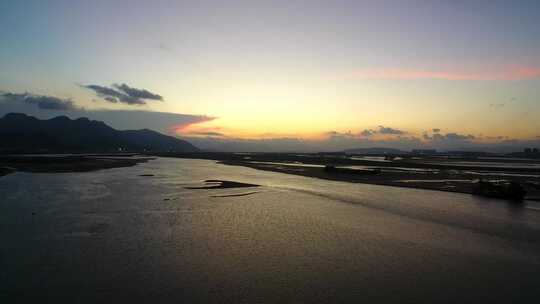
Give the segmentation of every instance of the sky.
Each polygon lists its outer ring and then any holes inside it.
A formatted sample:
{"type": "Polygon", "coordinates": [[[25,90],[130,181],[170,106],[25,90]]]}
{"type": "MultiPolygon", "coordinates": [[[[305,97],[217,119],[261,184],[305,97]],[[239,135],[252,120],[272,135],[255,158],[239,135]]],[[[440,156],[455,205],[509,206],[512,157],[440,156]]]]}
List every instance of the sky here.
{"type": "Polygon", "coordinates": [[[63,113],[69,116],[86,116],[102,120],[117,128],[149,128],[191,140],[203,148],[229,150],[298,150],[321,151],[371,146],[454,149],[537,145],[540,136],[540,1],[360,1],[82,1],[0,1],[0,114],[19,110],[45,119],[63,113]]]}

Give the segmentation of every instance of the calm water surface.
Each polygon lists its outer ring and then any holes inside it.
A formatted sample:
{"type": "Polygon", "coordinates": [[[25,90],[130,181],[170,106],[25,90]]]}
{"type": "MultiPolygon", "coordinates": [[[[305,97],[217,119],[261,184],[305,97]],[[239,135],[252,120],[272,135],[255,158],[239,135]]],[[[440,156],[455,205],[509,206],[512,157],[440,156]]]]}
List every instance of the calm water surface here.
{"type": "Polygon", "coordinates": [[[222,302],[239,303],[338,303],[342,302],[409,303],[435,302],[538,303],[540,299],[540,206],[533,201],[516,207],[499,200],[484,199],[462,194],[336,182],[217,164],[212,161],[162,158],[130,168],[119,168],[87,173],[39,174],[17,173],[0,178],[0,300],[4,303],[45,300],[74,303],[117,302],[190,303],[222,302]],[[201,190],[185,189],[207,179],[220,179],[264,185],[258,188],[201,190]],[[246,196],[220,197],[220,196],[256,192],[246,196]],[[155,174],[148,178],[139,174],[155,174]]]}

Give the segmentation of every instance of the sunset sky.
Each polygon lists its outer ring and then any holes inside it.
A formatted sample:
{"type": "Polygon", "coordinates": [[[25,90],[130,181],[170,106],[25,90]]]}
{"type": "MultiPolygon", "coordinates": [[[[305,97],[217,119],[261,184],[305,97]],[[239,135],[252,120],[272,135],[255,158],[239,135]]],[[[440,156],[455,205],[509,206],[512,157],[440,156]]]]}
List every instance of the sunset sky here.
{"type": "MultiPolygon", "coordinates": [[[[132,110],[181,114],[177,123],[170,118],[158,121],[138,119],[141,128],[148,127],[190,138],[200,144],[235,142],[275,143],[277,148],[284,141],[300,141],[320,150],[378,145],[411,148],[418,146],[452,147],[537,141],[540,134],[540,1],[158,1],[0,1],[0,87],[3,112],[25,108],[42,118],[65,111],[77,114],[104,111],[132,110]],[[70,103],[68,108],[46,106],[42,101],[70,103]]],[[[110,114],[105,122],[123,128],[110,114]]]]}

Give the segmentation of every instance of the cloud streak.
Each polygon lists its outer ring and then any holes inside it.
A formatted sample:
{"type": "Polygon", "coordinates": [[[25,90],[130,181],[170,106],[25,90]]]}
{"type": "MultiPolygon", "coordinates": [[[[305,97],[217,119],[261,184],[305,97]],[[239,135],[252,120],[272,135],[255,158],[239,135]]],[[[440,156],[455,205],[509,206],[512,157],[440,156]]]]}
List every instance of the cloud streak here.
{"type": "Polygon", "coordinates": [[[412,80],[428,79],[443,80],[469,80],[486,81],[490,80],[503,81],[511,81],[531,79],[535,79],[540,78],[540,67],[518,66],[509,66],[496,70],[476,71],[472,72],[468,71],[451,71],[433,70],[398,68],[371,68],[358,70],[352,73],[351,78],[364,79],[412,80]]]}
{"type": "Polygon", "coordinates": [[[143,99],[158,100],[162,101],[163,97],[157,94],[152,93],[145,89],[138,89],[131,87],[130,87],[124,83],[125,84],[114,84],[113,86],[117,89],[123,92],[129,96],[135,98],[143,99]]]}
{"type": "Polygon", "coordinates": [[[99,97],[108,102],[113,103],[122,103],[130,105],[145,105],[148,100],[154,100],[163,101],[163,97],[157,94],[151,92],[145,89],[139,89],[129,86],[124,83],[122,84],[114,84],[110,87],[92,84],[90,85],[81,85],[81,87],[91,90],[99,97]]]}

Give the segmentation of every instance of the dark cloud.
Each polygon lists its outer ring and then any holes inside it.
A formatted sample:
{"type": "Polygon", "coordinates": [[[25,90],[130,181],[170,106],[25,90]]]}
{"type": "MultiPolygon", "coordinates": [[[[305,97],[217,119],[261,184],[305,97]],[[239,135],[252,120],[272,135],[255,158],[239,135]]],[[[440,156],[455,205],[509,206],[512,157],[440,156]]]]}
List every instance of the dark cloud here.
{"type": "Polygon", "coordinates": [[[453,132],[444,134],[440,133],[440,129],[433,129],[433,134],[429,136],[428,132],[424,132],[422,135],[423,139],[429,142],[440,142],[438,143],[447,142],[459,142],[472,141],[476,139],[480,139],[473,135],[469,134],[461,134],[453,132]]]}
{"type": "Polygon", "coordinates": [[[332,131],[328,131],[330,132],[325,132],[327,133],[325,134],[331,138],[350,137],[354,137],[357,136],[350,131],[344,132],[332,131]]]}
{"type": "Polygon", "coordinates": [[[376,132],[373,130],[369,129],[365,129],[359,134],[362,136],[367,137],[371,136],[376,132]]]}
{"type": "Polygon", "coordinates": [[[385,127],[381,125],[379,127],[378,133],[382,134],[397,135],[401,135],[406,134],[406,132],[401,130],[388,127],[385,127]]]}
{"type": "Polygon", "coordinates": [[[431,136],[426,132],[424,132],[422,137],[426,140],[441,141],[468,141],[477,139],[477,137],[473,135],[469,134],[463,134],[455,133],[455,132],[443,134],[439,133],[435,133],[431,136]]]}
{"type": "Polygon", "coordinates": [[[4,102],[10,103],[14,103],[34,105],[40,109],[51,110],[63,111],[74,110],[79,109],[75,105],[72,100],[68,99],[63,99],[53,96],[37,95],[29,93],[21,93],[21,94],[6,92],[0,92],[0,100],[4,102]]]}
{"type": "Polygon", "coordinates": [[[163,97],[159,95],[144,89],[139,89],[131,87],[125,84],[114,84],[113,87],[109,87],[97,85],[80,85],[83,87],[94,91],[96,95],[109,102],[114,103],[123,103],[131,105],[145,105],[147,100],[157,100],[162,101],[163,97]]]}
{"type": "Polygon", "coordinates": [[[118,98],[122,97],[123,94],[111,88],[103,86],[95,85],[83,85],[83,87],[93,90],[98,96],[103,97],[107,97],[118,98]]]}
{"type": "Polygon", "coordinates": [[[469,135],[464,135],[456,133],[447,133],[445,136],[446,139],[449,140],[471,140],[475,139],[475,136],[468,134],[469,135]]]}
{"type": "Polygon", "coordinates": [[[147,90],[143,89],[138,89],[131,87],[130,87],[124,83],[119,85],[115,83],[114,87],[123,92],[129,96],[135,98],[143,99],[158,100],[163,100],[163,97],[157,94],[152,93],[147,90]]]}
{"type": "Polygon", "coordinates": [[[112,103],[116,103],[118,102],[116,98],[108,96],[104,97],[103,99],[112,103]]]}
{"type": "Polygon", "coordinates": [[[387,127],[381,125],[378,130],[370,129],[365,129],[358,133],[353,133],[350,131],[344,132],[332,131],[326,132],[326,135],[332,138],[348,137],[351,138],[365,138],[373,136],[377,134],[393,135],[397,135],[399,136],[407,134],[407,132],[398,129],[387,127]]]}

